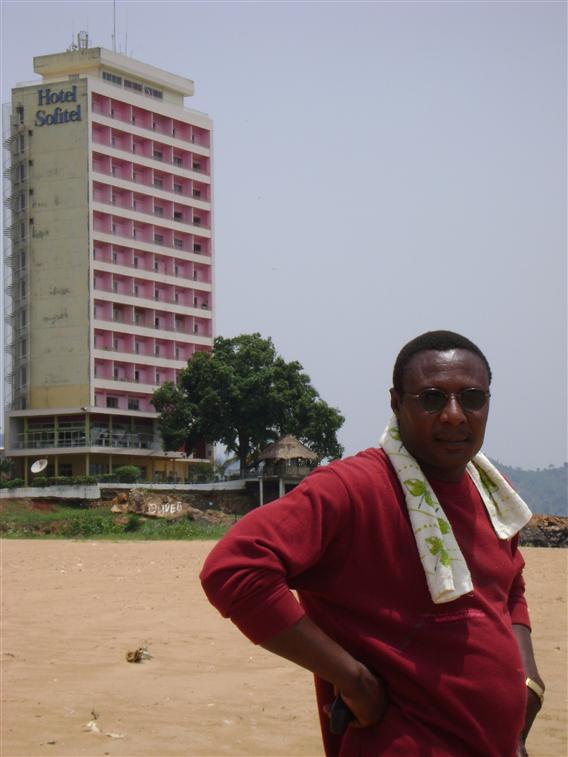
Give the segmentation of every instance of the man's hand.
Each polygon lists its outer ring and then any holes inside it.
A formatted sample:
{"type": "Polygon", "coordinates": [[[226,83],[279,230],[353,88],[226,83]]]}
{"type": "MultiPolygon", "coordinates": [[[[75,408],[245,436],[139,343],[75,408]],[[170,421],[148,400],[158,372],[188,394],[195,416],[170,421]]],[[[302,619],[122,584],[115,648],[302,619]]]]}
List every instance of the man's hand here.
{"type": "Polygon", "coordinates": [[[354,727],[365,727],[375,724],[381,720],[388,704],[388,696],[384,683],[369,671],[364,665],[360,665],[360,670],[358,679],[340,689],[340,695],[355,717],[355,721],[350,724],[354,727]]]}
{"type": "MultiPolygon", "coordinates": [[[[388,700],[385,686],[364,664],[357,660],[315,625],[306,615],[298,623],[261,644],[266,649],[306,668],[322,679],[331,683],[354,715],[355,719],[351,724],[355,727],[364,727],[377,723],[383,716],[388,700]]],[[[329,715],[331,704],[324,710],[329,715]]]]}
{"type": "MultiPolygon", "coordinates": [[[[545,685],[538,671],[534,657],[530,631],[526,626],[519,624],[513,624],[513,629],[519,648],[526,676],[532,678],[544,691],[545,685]]],[[[541,707],[541,703],[540,699],[532,689],[527,688],[527,701],[525,715],[525,721],[521,735],[518,748],[517,757],[524,757],[527,753],[524,744],[533,723],[541,707]]]]}

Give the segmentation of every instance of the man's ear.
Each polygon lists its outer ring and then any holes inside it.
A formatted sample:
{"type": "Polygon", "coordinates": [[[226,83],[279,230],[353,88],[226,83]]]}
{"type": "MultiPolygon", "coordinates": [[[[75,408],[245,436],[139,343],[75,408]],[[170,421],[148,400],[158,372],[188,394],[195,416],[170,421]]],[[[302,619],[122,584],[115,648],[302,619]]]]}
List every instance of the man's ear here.
{"type": "Polygon", "coordinates": [[[399,414],[399,410],[401,401],[401,396],[399,392],[394,388],[390,388],[390,402],[391,408],[398,419],[399,414]]]}

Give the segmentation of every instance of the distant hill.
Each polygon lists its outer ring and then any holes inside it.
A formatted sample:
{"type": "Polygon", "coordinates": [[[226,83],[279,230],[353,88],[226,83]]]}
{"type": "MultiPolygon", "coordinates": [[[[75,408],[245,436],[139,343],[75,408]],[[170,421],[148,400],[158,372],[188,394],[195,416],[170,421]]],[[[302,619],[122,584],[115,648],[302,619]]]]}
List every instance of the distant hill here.
{"type": "Polygon", "coordinates": [[[497,461],[493,461],[500,472],[507,477],[534,513],[568,516],[568,463],[561,467],[549,467],[545,469],[533,470],[526,470],[505,465],[497,461]]]}

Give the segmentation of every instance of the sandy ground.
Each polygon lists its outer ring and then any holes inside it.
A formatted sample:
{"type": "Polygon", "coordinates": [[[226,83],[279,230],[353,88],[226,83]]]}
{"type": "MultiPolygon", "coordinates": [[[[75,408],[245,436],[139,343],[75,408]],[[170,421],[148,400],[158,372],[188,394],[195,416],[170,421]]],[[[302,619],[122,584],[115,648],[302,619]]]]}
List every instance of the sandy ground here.
{"type": "MultiPolygon", "coordinates": [[[[3,713],[2,757],[71,756],[93,755],[206,757],[214,755],[271,756],[322,756],[310,675],[248,643],[229,622],[220,618],[203,596],[196,576],[212,542],[144,542],[3,541],[2,546],[2,611],[3,713]],[[140,664],[126,663],[126,652],[146,644],[153,658],[140,664]],[[95,710],[100,734],[83,731],[95,710]]],[[[567,550],[526,549],[527,581],[534,626],[534,640],[541,669],[548,686],[545,706],[529,740],[530,757],[564,757],[566,753],[566,598],[567,550]]]]}

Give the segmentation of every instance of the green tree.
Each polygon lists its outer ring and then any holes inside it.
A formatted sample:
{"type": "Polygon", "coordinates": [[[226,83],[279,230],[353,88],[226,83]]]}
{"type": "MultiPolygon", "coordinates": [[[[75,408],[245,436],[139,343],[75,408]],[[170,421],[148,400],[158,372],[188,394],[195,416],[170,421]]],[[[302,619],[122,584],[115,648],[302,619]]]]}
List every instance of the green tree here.
{"type": "Polygon", "coordinates": [[[154,392],[152,403],[160,415],[159,425],[165,449],[193,448],[201,439],[209,443],[221,442],[238,457],[242,476],[245,472],[247,460],[266,444],[284,434],[292,434],[315,452],[320,459],[340,457],[343,450],[336,435],[344,420],[340,412],[323,401],[297,361],[287,363],[276,351],[271,339],[265,339],[255,332],[232,338],[216,337],[212,353],[200,352],[195,354],[178,376],[177,384],[167,383],[154,392]]]}

